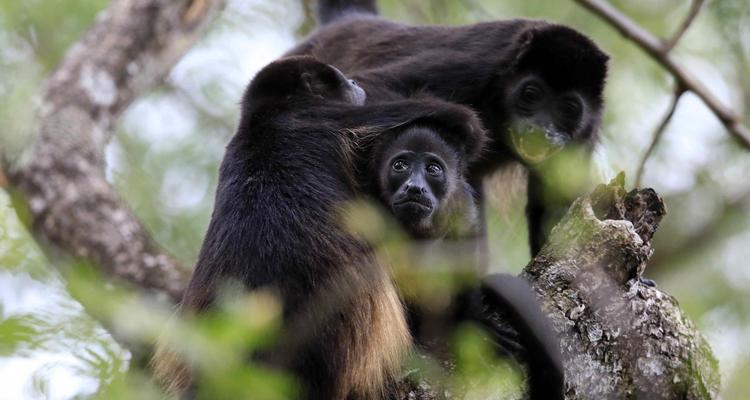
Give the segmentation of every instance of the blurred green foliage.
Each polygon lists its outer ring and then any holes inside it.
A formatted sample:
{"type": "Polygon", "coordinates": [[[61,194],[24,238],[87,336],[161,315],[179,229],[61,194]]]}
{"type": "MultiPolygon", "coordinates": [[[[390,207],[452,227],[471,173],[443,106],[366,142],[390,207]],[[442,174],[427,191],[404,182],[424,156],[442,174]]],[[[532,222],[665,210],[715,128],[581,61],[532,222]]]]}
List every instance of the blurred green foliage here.
{"type": "MultiPolygon", "coordinates": [[[[211,211],[218,164],[238,118],[240,92],[252,73],[293,44],[297,32],[308,31],[313,25],[298,1],[232,1],[205,37],[169,77],[165,85],[139,99],[126,114],[108,153],[108,175],[159,242],[188,265],[194,263],[211,211]]],[[[664,195],[670,210],[655,238],[655,253],[646,273],[675,298],[706,334],[721,361],[725,399],[743,399],[750,390],[750,349],[745,343],[750,335],[750,246],[750,160],[694,95],[683,98],[659,148],[646,166],[645,183],[664,195]]],[[[84,266],[72,266],[64,259],[46,258],[18,220],[4,192],[0,191],[0,372],[24,388],[24,397],[137,399],[162,396],[144,371],[128,366],[130,357],[106,331],[129,341],[152,343],[162,331],[172,311],[144,300],[131,291],[110,285],[84,266]]],[[[389,17],[413,23],[458,24],[513,17],[542,18],[568,24],[593,37],[612,57],[606,98],[608,106],[597,159],[602,181],[622,169],[631,177],[668,102],[674,81],[662,68],[607,25],[570,1],[488,0],[380,0],[382,12],[389,17]]],[[[0,149],[6,157],[16,156],[32,136],[36,91],[69,47],[108,2],[102,0],[0,0],[0,149]]],[[[241,311],[254,300],[242,298],[250,303],[227,303],[221,311],[203,321],[180,321],[167,342],[183,355],[209,368],[205,387],[252,391],[269,399],[294,396],[289,378],[242,362],[242,351],[263,343],[275,322],[263,309],[251,317],[241,311]]],[[[750,118],[750,8],[746,0],[715,0],[707,3],[674,55],[730,105],[750,118]]],[[[522,176],[512,167],[488,184],[491,192],[488,213],[492,270],[519,271],[528,260],[522,176]]],[[[488,351],[469,327],[456,338],[458,380],[474,376],[477,399],[487,390],[517,391],[518,370],[504,363],[485,368],[488,351]]],[[[690,8],[687,0],[615,0],[613,4],[655,34],[667,37],[690,8]]],[[[412,269],[403,269],[401,281],[411,290],[418,291],[410,282],[425,282],[421,293],[444,293],[461,284],[440,273],[418,277],[412,269]]],[[[414,255],[396,246],[400,240],[387,225],[373,224],[380,216],[356,217],[382,229],[373,233],[391,256],[411,262],[414,255]]],[[[553,167],[549,184],[566,181],[579,174],[577,167],[553,167]]]]}
{"type": "Polygon", "coordinates": [[[120,348],[102,328],[100,323],[90,317],[79,303],[72,299],[62,279],[22,225],[11,206],[9,196],[0,189],[0,372],[0,376],[4,376],[4,395],[14,398],[24,381],[28,381],[27,393],[32,398],[60,396],[50,391],[60,386],[51,381],[51,377],[63,378],[67,375],[73,375],[71,384],[78,384],[84,393],[91,388],[90,382],[110,382],[127,370],[127,352],[120,348]],[[10,388],[11,383],[19,386],[10,388]]]}
{"type": "Polygon", "coordinates": [[[45,71],[51,70],[60,60],[66,50],[85,30],[99,11],[107,5],[107,0],[24,1],[8,0],[1,0],[0,5],[0,19],[4,28],[29,44],[33,49],[36,60],[41,63],[45,71]]]}

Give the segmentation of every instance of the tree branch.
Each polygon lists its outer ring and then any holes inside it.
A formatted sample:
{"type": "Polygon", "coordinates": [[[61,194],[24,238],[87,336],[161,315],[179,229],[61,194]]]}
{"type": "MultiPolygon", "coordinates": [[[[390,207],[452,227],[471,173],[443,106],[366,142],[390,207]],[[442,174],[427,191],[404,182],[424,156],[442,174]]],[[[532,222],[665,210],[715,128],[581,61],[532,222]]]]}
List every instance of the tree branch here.
{"type": "Polygon", "coordinates": [[[688,14],[681,24],[671,37],[671,38],[664,43],[664,51],[667,52],[671,51],[681,39],[699,13],[704,2],[704,0],[693,0],[688,14]]]}
{"type": "MultiPolygon", "coordinates": [[[[660,290],[642,283],[640,278],[653,252],[651,241],[666,211],[664,201],[652,189],[636,189],[626,193],[624,188],[625,176],[621,174],[607,185],[599,185],[591,195],[577,199],[551,233],[548,242],[520,274],[531,283],[560,340],[565,372],[566,399],[614,399],[625,398],[707,400],[716,398],[720,384],[717,362],[706,340],[679,308],[676,300],[660,290]]],[[[402,382],[405,387],[402,399],[437,399],[442,397],[431,382],[408,385],[402,382]]]]}
{"type": "Polygon", "coordinates": [[[680,99],[685,92],[684,88],[678,85],[675,89],[669,109],[656,129],[651,142],[647,150],[640,161],[636,175],[635,184],[636,188],[640,186],[646,163],[652,154],[662,137],[667,127],[673,116],[680,99]]]}
{"type": "MultiPolygon", "coordinates": [[[[694,75],[678,64],[669,51],[676,44],[665,43],[648,32],[608,3],[601,0],[573,0],[603,19],[610,25],[619,31],[624,36],[632,41],[668,70],[682,87],[696,94],[717,117],[727,130],[743,148],[750,150],[750,130],[742,123],[741,119],[734,111],[727,107],[698,79],[694,75]]],[[[693,13],[697,13],[700,7],[694,4],[691,13],[673,38],[678,40],[687,28],[694,18],[693,13]]]]}
{"type": "Polygon", "coordinates": [[[171,300],[178,300],[190,273],[156,245],[132,211],[105,178],[104,150],[113,134],[116,120],[137,96],[161,82],[173,66],[198,38],[203,28],[223,4],[221,0],[114,0],[77,43],[73,45],[43,87],[38,115],[38,130],[33,145],[8,169],[8,177],[12,185],[24,195],[28,203],[35,234],[75,256],[92,261],[112,275],[171,300]]]}
{"type": "Polygon", "coordinates": [[[624,174],[607,185],[601,185],[589,196],[577,199],[562,221],[553,229],[548,242],[522,273],[536,289],[544,309],[560,337],[566,377],[566,399],[620,398],[713,399],[719,393],[719,378],[717,362],[706,340],[679,308],[676,300],[656,288],[641,283],[640,278],[652,253],[651,240],[666,210],[663,200],[651,189],[624,191],[624,174]]]}

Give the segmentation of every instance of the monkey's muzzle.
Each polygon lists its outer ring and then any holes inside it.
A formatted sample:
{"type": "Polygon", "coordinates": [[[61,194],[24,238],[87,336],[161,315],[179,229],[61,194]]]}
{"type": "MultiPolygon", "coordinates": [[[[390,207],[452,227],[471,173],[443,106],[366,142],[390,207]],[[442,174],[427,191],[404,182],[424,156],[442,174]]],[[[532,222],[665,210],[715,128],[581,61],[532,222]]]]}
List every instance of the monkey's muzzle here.
{"type": "Polygon", "coordinates": [[[433,207],[431,203],[428,199],[411,196],[399,199],[393,202],[391,206],[394,213],[399,219],[410,221],[417,221],[429,217],[433,211],[433,207]]]}
{"type": "Polygon", "coordinates": [[[536,164],[545,160],[563,147],[562,141],[557,140],[557,135],[550,130],[539,126],[539,125],[521,122],[512,124],[509,130],[513,146],[516,152],[524,161],[532,164],[536,164]]]}

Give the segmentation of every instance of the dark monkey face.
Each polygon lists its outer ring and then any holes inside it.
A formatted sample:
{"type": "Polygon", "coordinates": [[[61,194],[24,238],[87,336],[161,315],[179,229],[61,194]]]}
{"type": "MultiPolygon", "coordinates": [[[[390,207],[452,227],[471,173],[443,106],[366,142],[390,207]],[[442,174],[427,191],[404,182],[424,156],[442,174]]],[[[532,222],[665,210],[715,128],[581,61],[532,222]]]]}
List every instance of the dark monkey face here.
{"type": "Polygon", "coordinates": [[[589,115],[585,98],[577,90],[555,90],[537,74],[529,73],[509,89],[506,107],[512,112],[508,127],[512,143],[517,154],[525,161],[532,164],[541,162],[570,142],[580,138],[582,132],[589,124],[589,115]]]}
{"type": "Polygon", "coordinates": [[[428,237],[434,226],[436,217],[443,203],[455,186],[458,163],[456,153],[437,134],[426,128],[414,128],[399,136],[385,151],[381,162],[379,178],[382,196],[394,215],[408,232],[416,237],[428,237]]]}

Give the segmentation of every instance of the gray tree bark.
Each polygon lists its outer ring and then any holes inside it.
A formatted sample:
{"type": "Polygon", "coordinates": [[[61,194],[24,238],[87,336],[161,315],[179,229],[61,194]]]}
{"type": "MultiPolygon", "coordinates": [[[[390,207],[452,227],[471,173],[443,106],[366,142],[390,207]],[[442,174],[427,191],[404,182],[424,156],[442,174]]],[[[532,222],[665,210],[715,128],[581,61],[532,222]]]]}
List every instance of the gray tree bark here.
{"type": "Polygon", "coordinates": [[[50,242],[75,257],[91,261],[111,275],[152,293],[175,301],[179,299],[189,276],[189,271],[160,249],[153,241],[129,207],[105,179],[104,149],[114,133],[114,126],[119,116],[138,96],[162,81],[173,66],[200,36],[202,29],[212,18],[223,2],[218,0],[116,0],[96,18],[95,22],[79,41],[74,44],[43,87],[38,115],[38,131],[32,146],[7,171],[10,182],[26,199],[32,220],[33,230],[40,239],[50,242]]]}
{"type": "MultiPolygon", "coordinates": [[[[720,385],[717,362],[706,340],[679,308],[677,301],[667,294],[642,282],[641,276],[652,253],[651,240],[667,210],[663,201],[652,189],[625,191],[622,173],[608,185],[601,185],[590,195],[576,200],[560,223],[553,229],[548,243],[524,269],[521,276],[528,280],[536,291],[544,309],[560,339],[565,371],[566,399],[680,399],[684,400],[713,399],[717,397],[720,385]]],[[[446,398],[427,381],[405,384],[403,399],[432,400],[446,398]]]]}
{"type": "Polygon", "coordinates": [[[666,209],[662,199],[651,189],[634,190],[626,193],[624,189],[624,176],[620,175],[608,185],[600,185],[591,196],[578,199],[571,207],[565,218],[554,228],[549,242],[540,253],[524,270],[522,275],[532,283],[560,338],[566,373],[567,399],[715,399],[719,389],[718,365],[705,339],[680,309],[675,299],[657,288],[642,283],[640,278],[652,253],[651,240],[666,209]]]}

